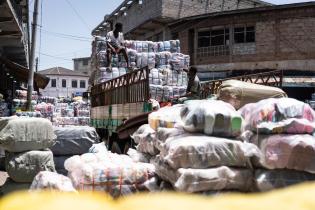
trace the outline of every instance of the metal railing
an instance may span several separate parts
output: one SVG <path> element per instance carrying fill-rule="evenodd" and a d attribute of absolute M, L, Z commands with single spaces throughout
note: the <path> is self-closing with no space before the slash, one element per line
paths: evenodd
<path fill-rule="evenodd" d="M 229 46 L 221 45 L 219 46 L 201 47 L 197 49 L 197 57 L 201 57 L 216 56 L 221 56 L 230 55 L 230 51 Z"/>

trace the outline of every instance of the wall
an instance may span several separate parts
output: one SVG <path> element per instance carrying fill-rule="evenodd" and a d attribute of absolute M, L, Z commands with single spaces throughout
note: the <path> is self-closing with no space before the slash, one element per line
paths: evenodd
<path fill-rule="evenodd" d="M 83 59 L 76 59 L 72 60 L 74 61 L 74 71 L 78 71 L 88 75 L 90 75 L 91 71 L 91 59 L 89 58 L 85 58 Z M 88 65 L 83 65 L 84 63 L 84 59 L 88 59 Z"/>
<path fill-rule="evenodd" d="M 46 88 L 44 90 L 40 90 L 40 91 L 43 96 L 58 97 L 71 97 L 73 93 L 80 92 L 86 92 L 86 91 L 88 87 L 88 77 L 74 76 L 69 76 L 51 75 L 47 75 L 50 79 L 50 81 Z M 72 88 L 72 80 L 77 80 L 78 82 L 78 88 Z M 86 86 L 86 88 L 79 88 L 80 86 L 80 80 L 85 80 Z M 62 88 L 62 80 L 65 79 L 66 79 L 67 83 L 67 87 L 66 88 Z M 56 87 L 51 87 L 51 85 L 52 79 L 56 79 Z"/>
<path fill-rule="evenodd" d="M 224 15 L 215 17 L 211 17 L 205 20 L 197 20 L 188 27 L 181 29 L 179 35 L 181 42 L 181 48 L 183 52 L 187 54 L 189 49 L 188 32 L 191 28 L 196 31 L 200 28 L 204 28 L 216 26 L 224 26 L 232 28 L 239 25 L 254 25 L 256 42 L 247 44 L 235 44 L 231 45 L 231 54 L 224 56 L 214 56 L 198 57 L 196 53 L 191 56 L 195 60 L 195 64 L 203 68 L 211 71 L 224 70 L 259 69 L 279 69 L 306 70 L 310 71 L 315 69 L 315 5 L 311 6 L 302 6 L 295 8 L 287 8 L 276 10 L 265 10 L 257 12 L 250 12 L 242 14 Z M 195 37 L 195 47 L 197 41 Z M 196 52 L 196 47 L 193 51 Z"/>

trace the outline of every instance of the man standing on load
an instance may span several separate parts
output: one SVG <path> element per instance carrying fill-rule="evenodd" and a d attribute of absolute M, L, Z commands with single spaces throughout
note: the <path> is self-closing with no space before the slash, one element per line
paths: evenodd
<path fill-rule="evenodd" d="M 111 62 L 112 60 L 112 53 L 117 54 L 117 55 L 121 53 L 122 53 L 127 63 L 127 68 L 129 68 L 129 64 L 128 57 L 126 49 L 123 45 L 124 45 L 124 37 L 122 31 L 123 27 L 121 23 L 116 23 L 115 25 L 115 29 L 112 31 L 108 32 L 106 37 L 107 41 L 107 57 L 108 67 L 111 68 L 112 66 Z"/>

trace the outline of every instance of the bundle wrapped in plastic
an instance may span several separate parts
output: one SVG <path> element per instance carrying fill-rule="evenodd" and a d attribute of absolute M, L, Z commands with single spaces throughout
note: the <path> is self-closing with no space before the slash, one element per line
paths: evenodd
<path fill-rule="evenodd" d="M 69 158 L 73 156 L 71 155 L 67 155 L 69 156 L 54 156 L 54 161 L 56 172 L 60 174 L 67 175 L 68 172 L 67 171 L 64 166 L 65 161 Z"/>
<path fill-rule="evenodd" d="M 142 53 L 137 53 L 137 66 L 138 68 L 142 68 L 148 66 L 148 62 L 149 56 L 148 58 L 149 54 L 144 52 Z"/>
<path fill-rule="evenodd" d="M 143 153 L 134 149 L 132 149 L 130 148 L 127 153 L 128 156 L 135 162 L 150 163 L 151 156 L 145 153 Z"/>
<path fill-rule="evenodd" d="M 175 86 L 186 86 L 187 88 L 188 80 L 188 76 L 186 72 L 182 71 L 168 71 L 166 75 L 166 85 Z"/>
<path fill-rule="evenodd" d="M 175 53 L 180 53 L 180 41 L 178 40 L 170 40 L 170 52 Z"/>
<path fill-rule="evenodd" d="M 20 152 L 32 150 L 39 150 L 51 147 L 55 142 L 56 137 L 53 131 L 52 123 L 49 120 L 40 118 L 8 117 L 9 118 L 0 118 L 0 147 L 1 147 L 10 152 Z"/>
<path fill-rule="evenodd" d="M 106 153 L 108 152 L 107 148 L 105 144 L 105 142 L 100 142 L 102 143 L 94 144 L 90 147 L 88 152 L 91 153 Z"/>
<path fill-rule="evenodd" d="M 176 105 L 168 107 L 164 107 L 155 112 L 151 113 L 149 116 L 149 124 L 152 129 L 157 130 L 159 127 L 172 128 L 177 124 L 181 124 L 180 112 L 183 107 L 183 105 L 179 104 L 180 105 Z"/>
<path fill-rule="evenodd" d="M 262 134 L 308 134 L 312 135 L 315 131 L 315 122 L 310 122 L 309 120 L 305 119 L 290 118 L 279 122 L 263 122 L 258 124 L 257 127 L 257 133 Z"/>
<path fill-rule="evenodd" d="M 159 151 L 154 147 L 155 135 L 156 132 L 147 124 L 143 125 L 132 135 L 132 137 L 137 145 L 137 150 L 143 153 L 146 153 L 151 155 L 155 155 L 159 153 Z"/>
<path fill-rule="evenodd" d="M 164 48 L 164 43 L 162 42 L 158 42 L 158 52 L 162 52 L 165 51 Z"/>
<path fill-rule="evenodd" d="M 310 135 L 304 134 L 306 135 L 274 135 L 268 136 L 260 135 L 256 135 L 249 141 L 251 142 L 259 147 L 261 154 L 259 160 L 259 162 L 255 161 L 254 165 L 261 167 L 261 166 L 268 169 L 292 169 L 300 171 L 305 171 L 311 173 L 315 173 L 315 137 Z"/>
<path fill-rule="evenodd" d="M 126 40 L 124 41 L 124 45 L 125 45 L 127 49 L 136 50 L 136 48 L 135 41 L 131 40 Z"/>
<path fill-rule="evenodd" d="M 132 49 L 127 49 L 127 51 L 130 67 L 134 68 L 135 66 L 136 68 L 137 56 L 137 51 Z"/>
<path fill-rule="evenodd" d="M 228 80 L 223 82 L 219 89 L 218 98 L 219 99 L 229 103 L 235 107 L 237 109 L 238 109 L 245 105 L 249 103 L 255 103 L 261 100 L 269 98 L 276 98 L 287 97 L 287 95 L 284 91 L 279 88 L 261 85 L 235 80 Z"/>
<path fill-rule="evenodd" d="M 151 98 L 152 98 L 158 101 L 163 101 L 164 97 L 164 90 L 162 85 L 158 85 L 150 84 L 149 86 Z M 163 81 L 156 80 L 152 80 L 156 83 L 163 82 Z"/>
<path fill-rule="evenodd" d="M 262 100 L 256 103 L 247 104 L 239 110 L 244 119 L 246 123 L 246 130 L 256 131 L 259 124 L 263 122 L 279 122 L 291 118 L 305 119 L 313 123 L 315 119 L 315 111 L 307 104 L 298 100 L 290 98 L 271 98 L 269 99 Z"/>
<path fill-rule="evenodd" d="M 148 52 L 148 60 L 147 64 L 149 68 L 149 69 L 153 69 L 155 66 L 155 53 L 154 52 L 150 52 L 149 54 Z"/>
<path fill-rule="evenodd" d="M 202 169 L 211 167 L 224 166 L 246 167 L 249 161 L 249 158 L 259 156 L 260 152 L 258 148 L 253 144 L 230 139 L 211 137 L 202 135 L 194 134 L 186 134 L 180 135 L 167 139 L 165 143 L 161 145 L 161 150 L 160 154 L 162 160 L 166 161 L 171 167 L 175 169 L 182 168 L 189 168 Z"/>
<path fill-rule="evenodd" d="M 50 148 L 52 151 L 54 155 L 80 155 L 88 152 L 89 148 L 94 144 L 99 143 L 99 137 L 95 129 L 95 128 L 87 126 L 83 126 L 75 127 L 77 126 L 72 126 L 70 127 L 54 127 L 54 132 L 57 136 L 56 143 L 51 147 Z"/>
<path fill-rule="evenodd" d="M 161 69 L 152 68 L 154 69 L 151 69 L 149 76 L 149 83 L 155 85 L 164 85 L 165 81 L 165 76 L 164 76 L 162 71 L 159 70 Z"/>
<path fill-rule="evenodd" d="M 113 195 L 118 193 L 123 194 L 127 191 L 135 187 L 144 183 L 154 176 L 155 167 L 151 164 L 143 163 L 135 163 L 129 156 L 110 153 L 88 153 L 81 156 L 74 156 L 65 162 L 65 167 L 68 171 L 68 177 L 70 177 L 74 185 L 77 190 L 100 191 L 108 192 Z"/>
<path fill-rule="evenodd" d="M 107 52 L 105 51 L 102 51 L 98 52 L 96 56 L 97 60 L 97 67 L 99 68 L 103 67 L 107 67 L 108 66 L 107 57 Z"/>
<path fill-rule="evenodd" d="M 183 54 L 179 53 L 172 53 L 172 56 L 170 60 L 170 63 L 172 67 L 172 69 L 177 70 L 182 70 L 186 67 L 187 68 L 185 65 L 185 58 Z"/>
<path fill-rule="evenodd" d="M 163 145 L 166 141 L 168 139 L 172 137 L 180 136 L 186 133 L 186 131 L 180 126 L 176 126 L 173 128 L 158 128 L 156 133 L 155 144 L 154 144 L 155 146 L 159 151 L 162 150 Z"/>
<path fill-rule="evenodd" d="M 212 100 L 193 100 L 186 103 L 185 107 L 181 111 L 181 118 L 184 124 L 184 129 L 189 132 L 202 132 L 208 135 L 211 135 L 227 137 L 235 137 L 241 134 L 242 122 L 243 121 L 241 115 L 229 104 L 222 101 Z"/>
<path fill-rule="evenodd" d="M 73 186 L 71 181 L 68 177 L 58 174 L 54 172 L 44 171 L 37 173 L 30 187 L 30 191 L 35 191 L 50 190 L 66 192 L 76 192 L 76 191 Z"/>
<path fill-rule="evenodd" d="M 167 67 L 170 63 L 169 61 L 170 61 L 172 54 L 170 52 L 166 52 L 164 51 L 162 52 L 156 53 L 156 66 L 159 68 Z"/>
<path fill-rule="evenodd" d="M 155 42 L 149 41 L 147 42 L 148 44 L 149 53 L 152 52 L 156 53 L 158 50 L 158 44 Z"/>
<path fill-rule="evenodd" d="M 171 50 L 171 45 L 170 41 L 164 41 L 163 43 L 164 47 L 164 51 L 166 51 L 170 52 Z"/>
<path fill-rule="evenodd" d="M 12 180 L 16 182 L 24 182 L 22 183 L 32 182 L 35 176 L 41 171 L 50 171 L 54 172 L 55 168 L 53 158 L 53 153 L 48 150 L 43 151 L 32 151 L 21 153 L 6 153 L 6 170 Z"/>
<path fill-rule="evenodd" d="M 177 191 L 189 192 L 189 193 L 209 191 L 224 190 L 237 190 L 246 192 L 250 190 L 252 186 L 252 182 L 253 176 L 252 172 L 248 169 L 244 169 L 230 168 L 225 166 L 217 167 L 218 168 L 200 169 L 180 168 L 175 170 L 170 167 L 164 162 L 157 157 L 154 161 L 155 166 L 157 175 L 162 179 L 171 183 Z"/>
<path fill-rule="evenodd" d="M 96 52 L 105 51 L 107 50 L 107 46 L 106 42 L 105 37 L 98 36 L 96 37 L 95 38 L 95 42 Z"/>
<path fill-rule="evenodd" d="M 315 174 L 304 172 L 292 170 L 256 170 L 255 173 L 255 184 L 258 191 L 267 191 L 286 187 L 308 181 L 314 181 L 315 179 Z"/>

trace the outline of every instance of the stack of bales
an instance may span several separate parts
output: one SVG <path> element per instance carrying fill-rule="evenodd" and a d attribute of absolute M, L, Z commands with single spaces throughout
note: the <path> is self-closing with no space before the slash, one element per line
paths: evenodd
<path fill-rule="evenodd" d="M 48 148 L 52 146 L 55 142 L 55 137 L 52 125 L 50 121 L 46 119 L 36 118 L 23 118 L 12 117 L 8 118 L 0 118 L 0 147 L 6 151 L 5 156 L 5 168 L 10 178 L 9 178 L 1 189 L 1 193 L 4 194 L 21 189 L 28 189 L 36 174 L 42 171 L 55 171 L 53 157 L 53 153 Z"/>

